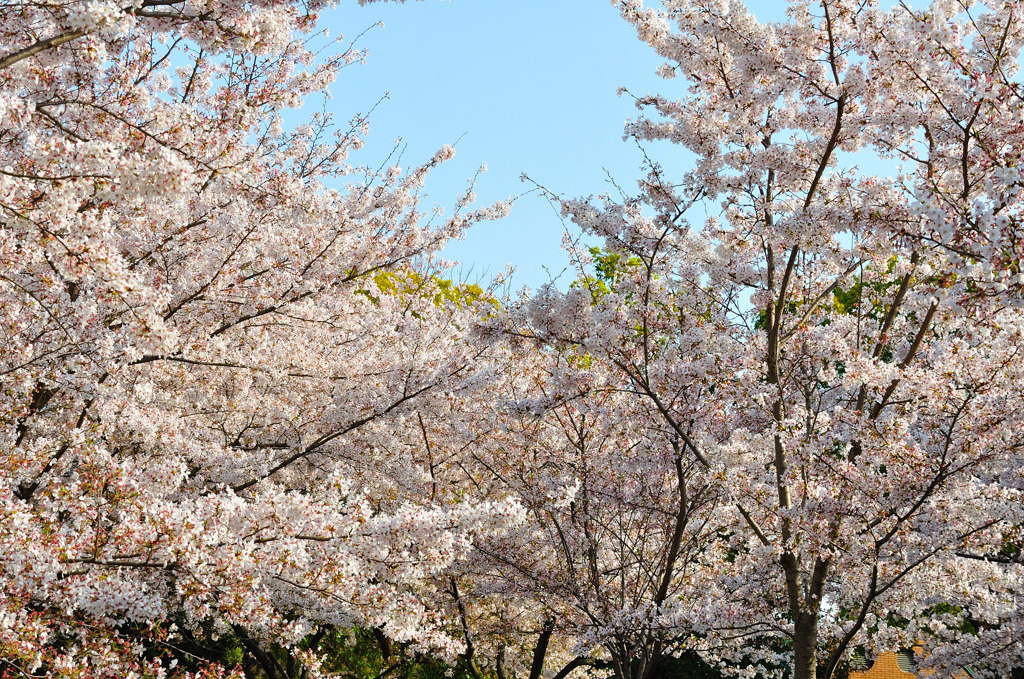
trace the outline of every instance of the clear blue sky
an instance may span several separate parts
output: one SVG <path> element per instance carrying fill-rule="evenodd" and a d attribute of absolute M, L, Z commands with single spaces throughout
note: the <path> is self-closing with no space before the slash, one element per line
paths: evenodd
<path fill-rule="evenodd" d="M 655 90 L 669 95 L 683 83 L 663 80 L 653 74 L 660 62 L 607 0 L 428 0 L 403 4 L 375 3 L 361 8 L 354 0 L 341 0 L 340 6 L 321 17 L 321 26 L 351 38 L 378 20 L 386 26 L 369 31 L 358 43 L 370 51 L 367 63 L 346 68 L 335 85 L 329 107 L 342 120 L 371 107 L 386 91 L 391 95 L 373 114 L 366 148 L 351 159 L 366 164 L 382 162 L 400 136 L 407 145 L 402 165 L 423 163 L 439 146 L 456 142 L 457 157 L 433 174 L 427 185 L 426 203 L 450 206 L 482 162 L 489 166 L 477 185 L 478 205 L 525 192 L 529 187 L 518 180 L 524 172 L 554 192 L 570 196 L 596 195 L 611 190 L 605 168 L 625 190 L 633 192 L 642 156 L 633 143 L 621 141 L 623 121 L 637 114 L 630 97 L 615 95 L 619 85 L 639 95 Z M 458 260 L 478 274 L 501 272 L 507 263 L 517 267 L 514 285 L 537 287 L 562 270 L 568 261 L 561 249 L 563 226 L 548 202 L 535 194 L 517 200 L 507 220 L 483 223 L 445 251 L 446 258 Z M 783 2 L 772 0 L 751 5 L 761 20 L 782 18 Z M 655 156 L 668 167 L 686 162 L 679 148 L 657 147 Z"/>

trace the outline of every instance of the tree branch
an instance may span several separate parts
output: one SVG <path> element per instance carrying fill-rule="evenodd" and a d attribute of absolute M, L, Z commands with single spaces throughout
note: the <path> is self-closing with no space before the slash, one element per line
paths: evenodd
<path fill-rule="evenodd" d="M 82 29 L 78 29 L 67 32 L 37 42 L 30 46 L 17 51 L 0 58 L 0 69 L 6 68 L 22 60 L 44 51 L 72 41 L 86 35 L 86 31 Z"/>

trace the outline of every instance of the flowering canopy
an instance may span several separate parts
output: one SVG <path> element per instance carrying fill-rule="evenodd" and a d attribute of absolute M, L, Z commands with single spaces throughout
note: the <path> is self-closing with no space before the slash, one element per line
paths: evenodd
<path fill-rule="evenodd" d="M 6 671 L 126 677 L 139 670 L 162 675 L 161 650 L 202 629 L 232 633 L 273 677 L 287 672 L 260 647 L 267 640 L 290 645 L 320 625 L 380 627 L 392 638 L 449 657 L 460 648 L 416 594 L 427 576 L 465 554 L 473 534 L 514 523 L 519 509 L 510 502 L 441 507 L 399 490 L 423 484 L 423 472 L 407 461 L 418 413 L 441 407 L 472 386 L 480 351 L 463 339 L 479 301 L 435 294 L 429 268 L 435 251 L 483 214 L 421 214 L 416 203 L 426 171 L 454 154 L 447 146 L 421 167 L 370 172 L 345 163 L 366 128 L 361 117 L 339 131 L 326 115 L 286 131 L 281 114 L 331 83 L 338 69 L 362 56 L 355 48 L 323 59 L 307 36 L 324 2 L 89 2 L 10 3 L 0 11 L 0 215 L 0 324 L 3 336 L 0 424 L 4 449 L 0 495 L 0 651 Z M 394 275 L 417 284 L 397 290 Z"/>
<path fill-rule="evenodd" d="M 593 470 L 607 463 L 599 441 L 621 426 L 630 432 L 614 455 L 623 503 L 608 542 L 633 555 L 650 582 L 630 596 L 617 596 L 613 615 L 590 614 L 577 638 L 580 652 L 602 649 L 620 677 L 654 677 L 666 648 L 688 648 L 745 676 L 790 672 L 799 679 L 831 675 L 855 648 L 889 649 L 920 644 L 933 665 L 1004 672 L 1021 658 L 1021 414 L 1024 342 L 1021 178 L 1024 89 L 1018 76 L 1024 28 L 1019 2 L 935 2 L 923 9 L 847 1 L 791 2 L 788 22 L 760 24 L 740 2 L 667 0 L 659 10 L 628 0 L 613 4 L 666 62 L 661 75 L 680 78 L 676 98 L 648 94 L 635 100 L 646 115 L 627 124 L 626 134 L 640 142 L 669 141 L 694 155 L 692 170 L 673 179 L 653 160 L 636 199 L 561 200 L 562 213 L 603 244 L 601 250 L 575 250 L 579 280 L 567 292 L 550 287 L 520 304 L 507 321 L 506 332 L 559 357 L 553 385 L 580 384 L 562 398 L 628 393 L 635 411 L 603 410 L 614 424 L 569 436 Z M 622 555 L 598 554 L 586 578 L 594 594 L 621 585 L 629 568 Z M 637 458 L 634 446 L 659 438 L 662 462 Z M 627 510 L 663 517 L 642 526 L 620 521 Z M 624 502 L 660 482 L 661 502 Z M 588 497 L 587 474 L 575 474 L 580 498 Z M 701 547 L 688 556 L 671 546 L 680 542 Z M 705 520 L 701 503 L 716 498 L 714 514 Z M 562 567 L 573 571 L 570 549 L 563 548 Z"/>
<path fill-rule="evenodd" d="M 561 200 L 562 211 L 602 248 L 576 251 L 577 282 L 498 304 L 484 293 L 437 279 L 435 252 L 472 223 L 502 210 L 423 214 L 416 196 L 427 172 L 454 152 L 447 146 L 421 167 L 370 171 L 347 163 L 367 125 L 359 116 L 339 132 L 326 114 L 289 129 L 282 114 L 330 85 L 339 68 L 363 56 L 353 46 L 334 57 L 316 51 L 311 31 L 323 2 L 166 0 L 46 2 L 0 7 L 0 375 L 0 660 L 3 672 L 59 676 L 166 676 L 184 644 L 228 634 L 243 650 L 241 663 L 189 663 L 188 670 L 287 679 L 317 672 L 323 634 L 360 625 L 411 652 L 461 658 L 469 673 L 563 678 L 584 666 L 628 679 L 657 677 L 675 656 L 744 676 L 830 677 L 853 654 L 919 644 L 932 666 L 1004 673 L 1022 657 L 1021 571 L 1024 296 L 1021 172 L 1024 160 L 1024 90 L 1018 77 L 1024 29 L 1019 1 L 935 1 L 925 9 L 841 0 L 790 3 L 788 22 L 759 24 L 739 1 L 667 0 L 656 10 L 634 0 L 615 3 L 681 82 L 677 99 L 647 94 L 626 133 L 641 142 L 671 141 L 695 157 L 691 171 L 672 179 L 653 161 L 635 199 Z"/>

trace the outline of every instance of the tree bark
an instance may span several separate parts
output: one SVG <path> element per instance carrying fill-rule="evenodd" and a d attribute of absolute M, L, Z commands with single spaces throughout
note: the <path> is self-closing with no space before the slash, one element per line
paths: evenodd
<path fill-rule="evenodd" d="M 542 677 L 545 658 L 550 640 L 554 630 L 555 619 L 547 619 L 545 623 L 534 650 L 529 679 L 539 679 Z"/>
<path fill-rule="evenodd" d="M 793 644 L 794 679 L 816 679 L 817 666 L 818 616 L 817 612 L 804 611 L 796 614 Z"/>

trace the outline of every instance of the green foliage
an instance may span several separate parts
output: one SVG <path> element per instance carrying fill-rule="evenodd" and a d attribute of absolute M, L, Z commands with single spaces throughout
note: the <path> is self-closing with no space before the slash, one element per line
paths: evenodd
<path fill-rule="evenodd" d="M 643 264 L 642 260 L 634 256 L 624 259 L 621 254 L 604 252 L 600 247 L 592 246 L 588 250 L 594 261 L 594 274 L 572 283 L 570 287 L 574 288 L 581 285 L 590 290 L 595 302 L 609 293 L 614 287 L 622 272 L 627 269 L 637 267 Z"/>
<path fill-rule="evenodd" d="M 165 665 L 173 659 L 178 672 L 198 673 L 212 665 L 220 665 L 227 668 L 233 668 L 245 663 L 245 649 L 237 637 L 229 633 L 219 633 L 209 621 L 204 622 L 194 629 L 189 628 L 180 612 L 168 621 L 152 625 L 126 624 L 121 626 L 118 631 L 138 645 L 146 659 L 162 658 Z"/>
<path fill-rule="evenodd" d="M 941 603 L 931 607 L 925 613 L 926 617 L 941 616 L 962 616 L 962 621 L 960 625 L 954 628 L 958 631 L 975 637 L 985 627 L 980 623 L 971 619 L 969 615 L 964 616 L 964 609 L 962 606 L 945 603 Z"/>
<path fill-rule="evenodd" d="M 346 630 L 329 629 L 307 636 L 299 645 L 302 650 L 314 650 L 323 660 L 323 669 L 335 676 L 346 679 L 373 679 L 382 675 L 397 679 L 472 679 L 462 660 L 452 668 L 439 659 L 410 653 L 400 645 L 394 644 L 372 630 L 357 627 Z M 209 623 L 193 631 L 175 625 L 144 637 L 131 634 L 131 629 L 122 630 L 130 637 L 164 640 L 148 647 L 144 652 L 147 658 L 162 657 L 165 663 L 173 658 L 179 671 L 198 672 L 212 663 L 227 668 L 242 667 L 247 678 L 266 679 L 264 670 L 233 633 L 218 634 Z M 261 642 L 261 650 L 274 659 L 289 678 L 303 676 L 302 668 L 288 649 Z M 492 679 L 491 675 L 485 671 L 483 676 Z"/>
<path fill-rule="evenodd" d="M 858 313 L 863 313 L 865 317 L 873 320 L 880 321 L 888 310 L 888 306 L 895 291 L 901 284 L 901 279 L 892 275 L 898 260 L 894 257 L 889 260 L 885 273 L 886 280 L 867 283 L 859 281 L 847 289 L 837 288 L 833 291 L 832 312 L 841 315 L 852 315 Z"/>
<path fill-rule="evenodd" d="M 1013 533 L 1007 533 L 999 552 L 997 556 L 1012 560 L 1021 561 L 1022 544 L 1020 540 L 1021 532 L 1024 528 L 1024 525 L 1015 525 Z"/>
<path fill-rule="evenodd" d="M 334 676 L 350 679 L 372 679 L 385 675 L 394 679 L 473 679 L 461 659 L 453 668 L 435 658 L 410 653 L 400 645 L 395 645 L 373 630 L 356 627 L 346 630 L 336 629 L 326 630 L 306 637 L 300 645 L 303 650 L 313 648 L 323 660 L 322 668 Z M 269 651 L 277 658 L 282 667 L 294 667 L 296 677 L 301 674 L 284 649 L 277 648 Z M 257 668 L 254 674 L 261 675 Z M 490 679 L 490 674 L 483 674 Z"/>
<path fill-rule="evenodd" d="M 439 278 L 435 276 L 425 276 L 415 271 L 381 271 L 371 275 L 376 287 L 381 293 L 399 297 L 417 297 L 431 300 L 434 305 L 440 307 L 450 303 L 461 309 L 482 300 L 494 307 L 498 308 L 498 301 L 476 284 L 457 283 L 451 280 Z M 366 296 L 374 305 L 379 305 L 380 298 L 372 294 L 370 290 L 365 288 L 359 288 L 354 292 Z"/>
<path fill-rule="evenodd" d="M 390 667 L 397 666 L 387 675 L 396 679 L 446 679 L 449 669 L 454 679 L 470 679 L 470 675 L 461 663 L 452 669 L 437 659 L 425 657 L 403 656 L 398 648 L 393 657 L 385 658 L 377 639 L 372 631 L 360 628 L 348 630 L 334 630 L 319 640 L 319 651 L 327 658 L 323 666 L 326 671 L 345 677 L 354 677 L 371 679 L 380 675 Z"/>
<path fill-rule="evenodd" d="M 840 288 L 836 288 L 833 293 L 833 308 L 837 313 L 845 315 L 855 313 L 861 299 L 862 290 L 863 284 L 858 282 L 848 290 L 844 290 Z"/>
<path fill-rule="evenodd" d="M 829 325 L 836 316 L 861 314 L 866 318 L 880 323 L 888 310 L 895 292 L 902 282 L 901 278 L 892 276 L 897 260 L 893 258 L 887 263 L 885 280 L 866 283 L 859 281 L 846 289 L 838 287 L 833 290 L 831 304 L 823 304 L 821 309 L 825 317 L 819 321 L 823 325 Z M 796 315 L 807 300 L 788 300 L 784 308 L 784 313 L 788 315 Z M 762 330 L 766 328 L 767 311 L 763 309 L 757 313 L 754 324 L 754 330 Z M 891 362 L 895 355 L 887 347 L 880 357 L 883 362 Z"/>
<path fill-rule="evenodd" d="M 663 679 L 721 679 L 725 676 L 715 668 L 703 661 L 695 651 L 686 651 L 677 656 L 663 656 L 655 662 L 653 676 Z"/>
<path fill-rule="evenodd" d="M 767 310 L 761 310 L 756 319 L 754 325 L 754 330 L 764 330 L 767 326 Z M 794 314 L 799 310 L 802 305 L 802 301 L 794 300 L 786 303 L 784 313 L 790 314 Z"/>
<path fill-rule="evenodd" d="M 380 291 L 399 296 L 415 295 L 431 299 L 436 306 L 441 306 L 446 302 L 454 304 L 460 309 L 472 304 L 485 297 L 484 291 L 480 286 L 473 284 L 456 283 L 451 280 L 434 277 L 425 277 L 416 271 L 400 272 L 389 272 L 374 274 L 374 281 Z M 497 307 L 497 302 L 492 298 L 487 298 L 487 302 Z"/>
<path fill-rule="evenodd" d="M 595 274 L 598 279 L 607 283 L 614 283 L 621 270 L 628 268 L 633 268 L 642 264 L 642 262 L 637 256 L 632 256 L 624 261 L 622 255 L 615 253 L 608 253 L 595 246 L 589 248 L 589 252 L 594 258 L 594 264 Z"/>

